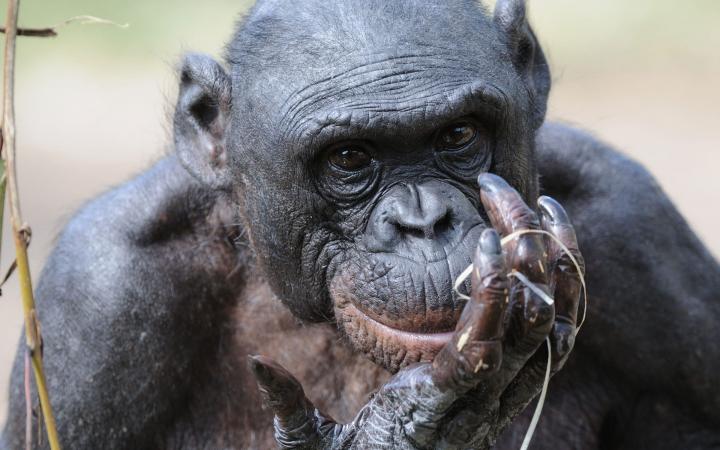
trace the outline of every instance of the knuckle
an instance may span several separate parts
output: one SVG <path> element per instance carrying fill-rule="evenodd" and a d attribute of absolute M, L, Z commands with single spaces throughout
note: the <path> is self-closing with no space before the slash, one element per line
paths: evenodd
<path fill-rule="evenodd" d="M 530 293 L 531 297 L 531 300 L 526 308 L 526 319 L 534 330 L 538 333 L 542 333 L 546 336 L 551 330 L 555 317 L 555 310 L 554 306 L 547 303 L 537 295 Z"/>
<path fill-rule="evenodd" d="M 565 252 L 562 252 L 557 261 L 557 269 L 564 273 L 576 274 L 580 273 L 584 275 L 585 271 L 585 262 L 583 256 L 576 247 L 567 247 L 570 252 L 571 256 Z M 573 261 L 573 257 L 576 263 L 577 261 L 577 267 Z"/>
<path fill-rule="evenodd" d="M 502 344 L 498 341 L 483 341 L 474 343 L 473 354 L 468 356 L 469 369 L 474 373 L 492 373 L 498 370 L 502 361 Z"/>
<path fill-rule="evenodd" d="M 576 332 L 576 328 L 573 324 L 562 321 L 557 321 L 554 326 L 554 351 L 558 357 L 562 358 L 568 355 L 572 350 L 574 346 Z"/>
<path fill-rule="evenodd" d="M 513 228 L 521 228 L 539 229 L 540 226 L 537 214 L 531 209 L 520 199 L 516 198 L 509 202 L 507 217 Z"/>
<path fill-rule="evenodd" d="M 548 323 L 552 323 L 555 317 L 555 310 L 553 305 L 547 304 L 544 300 L 540 299 L 535 295 L 535 302 L 539 305 L 537 308 L 538 311 L 537 316 L 537 321 L 540 326 L 547 326 Z"/>
<path fill-rule="evenodd" d="M 551 267 L 548 267 L 541 257 L 536 257 L 532 258 L 528 257 L 517 262 L 515 266 L 516 270 L 526 275 L 529 280 L 536 283 L 546 284 Z"/>
<path fill-rule="evenodd" d="M 570 249 L 577 248 L 577 239 L 576 234 L 574 228 L 571 224 L 567 223 L 551 223 L 548 228 L 564 245 Z"/>
<path fill-rule="evenodd" d="M 473 260 L 475 267 L 473 271 L 473 275 L 474 279 L 485 281 L 486 278 L 496 278 L 502 280 L 505 276 L 505 260 L 502 253 L 495 255 L 488 255 L 478 251 L 479 255 Z"/>
<path fill-rule="evenodd" d="M 461 352 L 453 350 L 454 355 L 452 359 L 450 371 L 444 370 L 446 377 L 449 377 L 453 386 L 464 386 L 469 383 L 472 384 L 478 375 L 485 374 L 490 374 L 498 370 L 502 362 L 502 342 L 493 340 L 488 340 L 484 341 L 474 341 L 465 345 Z"/>
<path fill-rule="evenodd" d="M 532 268 L 541 260 L 545 260 L 547 255 L 546 248 L 543 237 L 535 234 L 527 234 L 519 237 L 515 253 L 515 260 L 516 264 L 528 266 Z"/>
<path fill-rule="evenodd" d="M 478 277 L 473 280 L 473 290 L 487 298 L 504 298 L 507 294 L 509 284 L 506 272 L 492 271 L 488 273 L 480 273 Z"/>
<path fill-rule="evenodd" d="M 580 271 L 580 273 L 584 276 L 586 271 L 586 267 L 584 258 L 582 254 L 581 254 L 578 249 L 573 255 L 579 267 Z"/>

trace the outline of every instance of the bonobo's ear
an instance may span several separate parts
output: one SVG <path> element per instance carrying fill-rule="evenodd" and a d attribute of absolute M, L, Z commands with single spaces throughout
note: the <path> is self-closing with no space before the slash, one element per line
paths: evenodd
<path fill-rule="evenodd" d="M 181 69 L 178 99 L 174 116 L 174 142 L 176 151 L 183 165 L 196 177 L 206 184 L 219 188 L 226 187 L 229 181 L 225 141 L 231 103 L 231 81 L 225 70 L 210 56 L 199 54 L 189 54 L 184 57 Z"/>
<path fill-rule="evenodd" d="M 539 128 L 545 117 L 548 96 L 551 85 L 551 78 L 549 68 L 543 52 L 526 18 L 526 0 L 498 0 L 495 7 L 494 18 L 495 26 L 499 29 L 501 38 L 508 47 L 512 56 L 514 66 L 525 82 L 533 98 L 533 125 L 535 129 Z"/>

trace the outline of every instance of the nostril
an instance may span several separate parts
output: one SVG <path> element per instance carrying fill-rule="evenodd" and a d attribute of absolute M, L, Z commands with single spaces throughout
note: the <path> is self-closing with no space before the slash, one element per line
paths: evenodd
<path fill-rule="evenodd" d="M 408 225 L 398 221 L 395 225 L 400 234 L 403 236 L 411 237 L 420 239 L 425 237 L 426 238 L 431 238 L 432 236 L 428 237 L 428 231 L 427 227 L 420 227 Z M 431 228 L 430 233 L 433 232 Z"/>
<path fill-rule="evenodd" d="M 449 211 L 437 220 L 434 224 L 431 229 L 432 237 L 441 235 L 452 228 L 452 218 Z M 426 237 L 431 238 L 428 237 L 426 232 Z"/>
<path fill-rule="evenodd" d="M 394 221 L 395 226 L 401 235 L 417 238 L 433 239 L 443 234 L 452 228 L 452 219 L 449 210 L 434 217 L 425 217 L 421 220 L 413 219 L 406 217 Z"/>

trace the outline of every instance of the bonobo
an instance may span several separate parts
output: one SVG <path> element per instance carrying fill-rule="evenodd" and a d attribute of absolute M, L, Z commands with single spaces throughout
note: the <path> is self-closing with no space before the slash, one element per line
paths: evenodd
<path fill-rule="evenodd" d="M 223 65 L 196 53 L 184 58 L 174 119 L 174 151 L 132 180 L 91 201 L 68 223 L 43 271 L 37 290 L 50 392 L 63 444 L 70 449 L 153 448 L 445 448 L 518 449 L 527 429 L 550 355 L 553 377 L 532 449 L 720 449 L 720 269 L 645 170 L 579 130 L 543 123 L 552 76 L 519 0 L 498 0 L 493 13 L 474 0 L 423 1 L 419 0 L 260 0 L 238 26 Z M 11 404 L 1 446 L 10 450 L 25 446 L 22 342 L 12 376 Z M 589 292 L 587 322 L 575 340 L 584 307 L 579 279 L 584 269 Z M 472 274 L 465 282 L 454 292 L 453 283 L 472 262 Z"/>

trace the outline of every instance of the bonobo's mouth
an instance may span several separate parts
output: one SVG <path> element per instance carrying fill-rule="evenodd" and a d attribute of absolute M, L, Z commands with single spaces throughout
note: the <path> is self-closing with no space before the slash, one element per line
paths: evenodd
<path fill-rule="evenodd" d="M 459 244 L 453 246 L 442 260 L 420 262 L 390 254 L 359 253 L 340 265 L 331 282 L 331 293 L 337 322 L 357 351 L 364 353 L 374 361 L 393 371 L 414 362 L 431 361 L 451 338 L 465 303 L 454 294 L 452 287 L 454 281 L 471 262 L 481 232 L 486 227 L 484 223 L 477 223 L 467 230 Z M 469 292 L 469 280 L 460 290 Z"/>
<path fill-rule="evenodd" d="M 406 354 L 395 363 L 401 364 L 408 357 L 413 360 L 430 360 L 452 339 L 454 325 L 458 319 L 453 319 L 453 326 L 450 331 L 430 332 L 421 332 L 407 331 L 392 327 L 374 319 L 357 308 L 352 303 L 348 303 L 343 310 L 343 318 L 347 321 L 345 328 L 352 327 L 358 329 L 358 331 L 366 333 L 368 337 L 372 336 L 377 341 L 375 345 L 382 348 L 395 347 L 401 347 Z"/>

